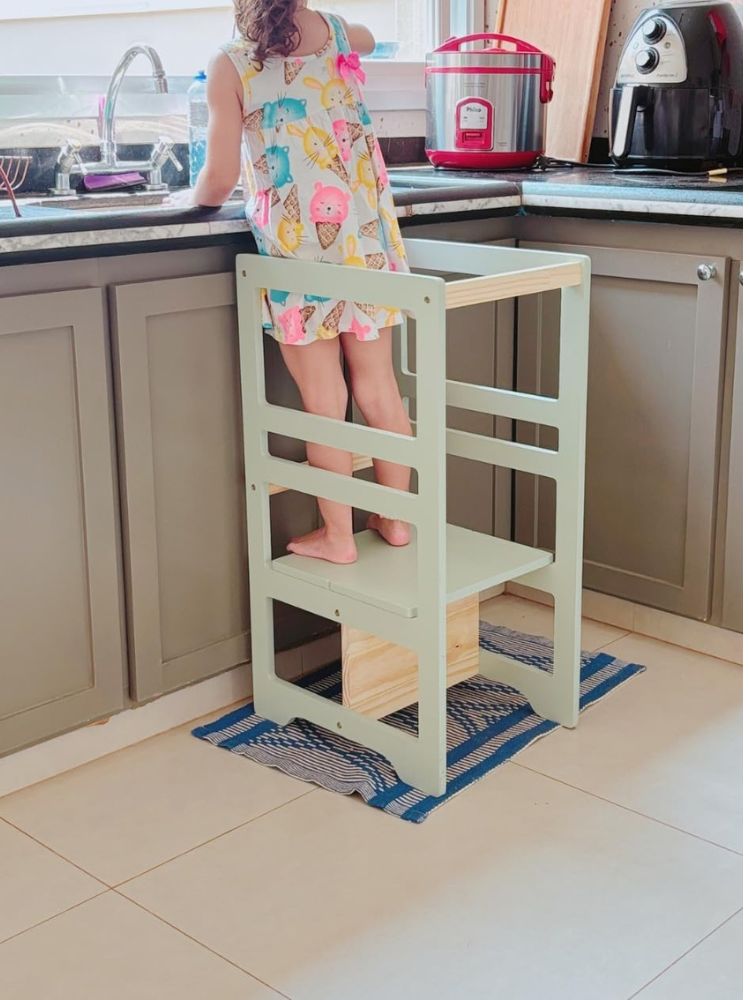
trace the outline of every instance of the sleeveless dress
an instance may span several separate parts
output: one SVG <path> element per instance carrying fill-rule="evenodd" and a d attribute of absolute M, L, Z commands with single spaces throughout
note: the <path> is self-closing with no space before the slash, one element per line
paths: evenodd
<path fill-rule="evenodd" d="M 252 45 L 240 38 L 221 47 L 236 67 L 243 85 L 243 184 L 246 200 L 246 212 L 260 254 L 382 270 L 409 271 L 384 160 L 362 92 L 364 77 L 357 53 L 352 53 L 343 23 L 334 15 L 323 15 L 330 32 L 325 48 L 309 56 L 268 59 L 262 67 L 253 61 Z M 282 343 L 303 345 L 351 332 L 361 341 L 378 340 L 379 330 L 402 322 L 401 312 L 388 307 L 268 289 L 266 295 L 264 328 Z"/>

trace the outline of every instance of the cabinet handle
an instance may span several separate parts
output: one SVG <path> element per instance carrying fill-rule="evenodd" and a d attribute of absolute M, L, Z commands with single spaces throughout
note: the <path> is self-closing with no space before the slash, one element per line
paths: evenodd
<path fill-rule="evenodd" d="M 740 270 L 739 275 L 739 283 L 742 287 L 743 283 L 743 270 Z"/>
<path fill-rule="evenodd" d="M 697 276 L 702 281 L 707 281 L 716 277 L 717 269 L 714 264 L 704 264 L 699 265 L 697 268 Z"/>

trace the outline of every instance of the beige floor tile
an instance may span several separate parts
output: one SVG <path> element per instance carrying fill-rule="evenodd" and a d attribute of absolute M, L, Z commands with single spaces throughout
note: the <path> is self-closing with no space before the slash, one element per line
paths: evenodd
<path fill-rule="evenodd" d="M 742 686 L 741 667 L 645 637 L 632 635 L 606 646 L 605 652 L 625 660 L 646 664 L 648 672 L 632 679 L 581 718 L 577 731 L 557 730 L 516 757 L 519 763 L 734 850 L 741 850 L 740 827 L 740 786 Z"/>
<path fill-rule="evenodd" d="M 112 886 L 311 790 L 310 786 L 193 738 L 188 725 L 148 740 L 34 786 L 0 799 L 0 815 Z"/>
<path fill-rule="evenodd" d="M 551 638 L 554 619 L 552 608 L 509 594 L 503 594 L 481 605 L 480 616 L 483 620 L 519 631 Z M 584 650 L 593 651 L 627 634 L 623 629 L 585 619 L 582 622 L 582 634 L 581 643 Z"/>
<path fill-rule="evenodd" d="M 127 884 L 122 891 L 295 1000 L 378 1000 L 407 997 L 411 1000 L 496 1000 L 500 995 L 514 1000 L 626 998 L 740 907 L 740 857 L 509 763 L 469 789 L 421 825 L 412 825 L 364 806 L 360 800 L 318 791 Z"/>
<path fill-rule="evenodd" d="M 742 915 L 737 914 L 714 932 L 644 989 L 636 994 L 638 1000 L 739 1000 L 742 996 Z"/>
<path fill-rule="evenodd" d="M 0 942 L 104 891 L 104 885 L 79 870 L 4 821 L 0 819 Z"/>
<path fill-rule="evenodd" d="M 203 1000 L 207 997 L 220 997 L 225 1000 L 278 1000 L 278 994 L 115 893 L 109 892 L 0 945 L 0 995 L 5 1000 L 149 1000 Z"/>

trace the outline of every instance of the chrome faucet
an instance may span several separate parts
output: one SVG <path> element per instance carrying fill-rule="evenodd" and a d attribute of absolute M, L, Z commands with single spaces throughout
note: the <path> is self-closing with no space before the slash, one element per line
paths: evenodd
<path fill-rule="evenodd" d="M 60 149 L 52 194 L 65 195 L 71 192 L 70 181 L 72 175 L 103 174 L 114 174 L 123 171 L 144 172 L 148 174 L 147 190 L 167 190 L 167 185 L 163 182 L 161 171 L 168 158 L 180 172 L 183 168 L 173 152 L 173 141 L 163 137 L 154 145 L 149 161 L 118 161 L 115 133 L 116 108 L 121 85 L 131 63 L 138 55 L 143 54 L 150 60 L 156 93 L 168 93 L 167 79 L 159 54 L 149 45 L 137 44 L 129 48 L 120 59 L 111 77 L 104 104 L 103 125 L 103 134 L 100 138 L 101 160 L 85 162 L 80 158 L 80 142 L 67 141 Z"/>

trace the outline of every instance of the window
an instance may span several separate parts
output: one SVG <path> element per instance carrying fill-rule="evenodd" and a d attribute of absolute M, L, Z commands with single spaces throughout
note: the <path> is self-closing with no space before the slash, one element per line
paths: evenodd
<path fill-rule="evenodd" d="M 436 45 L 433 10 L 435 3 L 431 0 L 318 0 L 312 6 L 339 14 L 348 21 L 366 24 L 374 34 L 377 42 L 374 58 L 395 58 L 405 61 L 423 61 L 426 52 Z"/>
<path fill-rule="evenodd" d="M 450 33 L 449 26 L 454 33 L 469 29 L 469 21 L 479 31 L 485 0 L 312 0 L 312 6 L 338 13 L 348 20 L 369 25 L 379 43 L 374 58 L 395 58 L 401 61 L 424 61 L 425 53 Z M 146 16 L 189 11 L 221 11 L 231 18 L 232 0 L 30 0 L 25 5 L 14 0 L 0 0 L 0 22 L 15 20 L 112 16 L 125 14 Z"/>
<path fill-rule="evenodd" d="M 127 46 L 145 40 L 156 48 L 170 77 L 190 77 L 204 66 L 211 53 L 232 36 L 233 0 L 25 0 L 0 0 L 0 32 L 3 60 L 1 72 L 10 75 L 80 75 L 108 77 Z M 310 0 L 312 6 L 339 13 L 349 21 L 370 25 L 379 45 L 366 70 L 373 110 L 424 109 L 425 96 L 423 65 L 425 53 L 450 34 L 462 34 L 481 29 L 484 17 L 484 0 Z M 133 72 L 140 76 L 147 70 L 139 65 Z"/>

